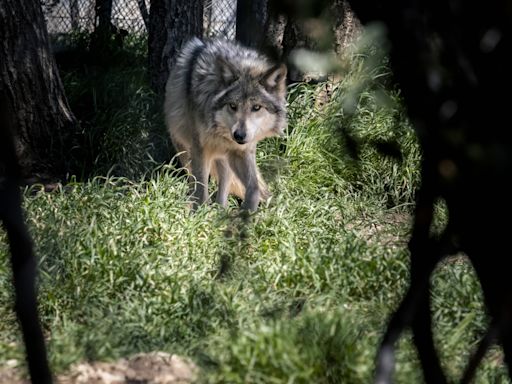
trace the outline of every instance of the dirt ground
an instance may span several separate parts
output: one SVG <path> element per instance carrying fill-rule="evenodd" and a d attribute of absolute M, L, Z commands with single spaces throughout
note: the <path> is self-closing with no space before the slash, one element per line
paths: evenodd
<path fill-rule="evenodd" d="M 153 352 L 146 354 L 138 354 L 126 359 L 108 363 L 104 362 L 82 363 L 72 366 L 69 372 L 57 377 L 56 384 L 188 384 L 193 382 L 197 375 L 197 367 L 192 363 L 181 357 L 161 352 Z M 20 370 L 16 368 L 17 362 L 7 363 L 7 367 L 0 368 L 0 383 L 19 384 L 30 384 L 29 380 L 20 376 Z"/>

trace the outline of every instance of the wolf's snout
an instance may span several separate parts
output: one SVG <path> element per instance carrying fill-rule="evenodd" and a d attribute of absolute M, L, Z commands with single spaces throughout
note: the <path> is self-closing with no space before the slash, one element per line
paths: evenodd
<path fill-rule="evenodd" d="M 246 142 L 246 132 L 241 130 L 235 130 L 233 134 L 233 137 L 235 141 L 239 144 L 245 144 Z"/>

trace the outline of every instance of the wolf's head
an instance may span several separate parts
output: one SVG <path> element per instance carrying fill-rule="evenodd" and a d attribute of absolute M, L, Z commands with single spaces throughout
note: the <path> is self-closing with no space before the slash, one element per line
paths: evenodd
<path fill-rule="evenodd" d="M 239 68 L 234 63 L 228 62 L 222 58 L 218 58 L 216 64 L 216 72 L 219 80 L 220 90 L 214 100 L 214 113 L 213 120 L 217 132 L 226 138 L 240 145 L 256 142 L 266 137 L 282 135 L 286 124 L 286 74 L 287 70 L 285 64 L 269 67 L 260 63 L 244 63 Z"/>

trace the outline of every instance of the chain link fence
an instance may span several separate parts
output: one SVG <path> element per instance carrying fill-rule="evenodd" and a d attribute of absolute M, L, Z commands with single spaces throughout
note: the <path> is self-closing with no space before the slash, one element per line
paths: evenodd
<path fill-rule="evenodd" d="M 75 30 L 83 30 L 92 32 L 94 28 L 95 14 L 94 1 L 72 0 L 42 0 L 41 2 L 48 32 L 50 35 L 70 33 Z"/>
<path fill-rule="evenodd" d="M 204 0 L 204 34 L 208 37 L 222 37 L 234 40 L 235 38 L 236 14 L 236 0 Z"/>
<path fill-rule="evenodd" d="M 41 0 L 49 34 L 53 35 L 66 34 L 75 31 L 85 31 L 92 32 L 96 24 L 95 0 Z M 224 37 L 230 39 L 235 39 L 236 11 L 236 0 L 204 0 L 204 35 L 208 37 Z M 147 27 L 143 17 L 150 8 L 150 0 L 112 0 L 112 14 L 111 18 L 112 24 L 133 34 L 142 34 L 147 32 Z"/>

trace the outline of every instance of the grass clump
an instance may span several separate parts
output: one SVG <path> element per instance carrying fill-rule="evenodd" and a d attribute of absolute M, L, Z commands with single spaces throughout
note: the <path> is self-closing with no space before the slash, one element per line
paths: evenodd
<path fill-rule="evenodd" d="M 213 344 L 216 349 L 220 343 L 222 353 L 217 355 L 216 368 L 212 377 L 219 382 L 248 383 L 316 382 L 320 383 L 341 382 L 364 382 L 369 379 L 368 372 L 361 368 L 369 358 L 368 351 L 357 341 L 363 332 L 359 325 L 348 315 L 342 311 L 324 312 L 318 309 L 298 317 L 275 320 L 269 323 L 259 323 L 234 335 L 226 335 L 228 342 L 220 340 Z"/>

